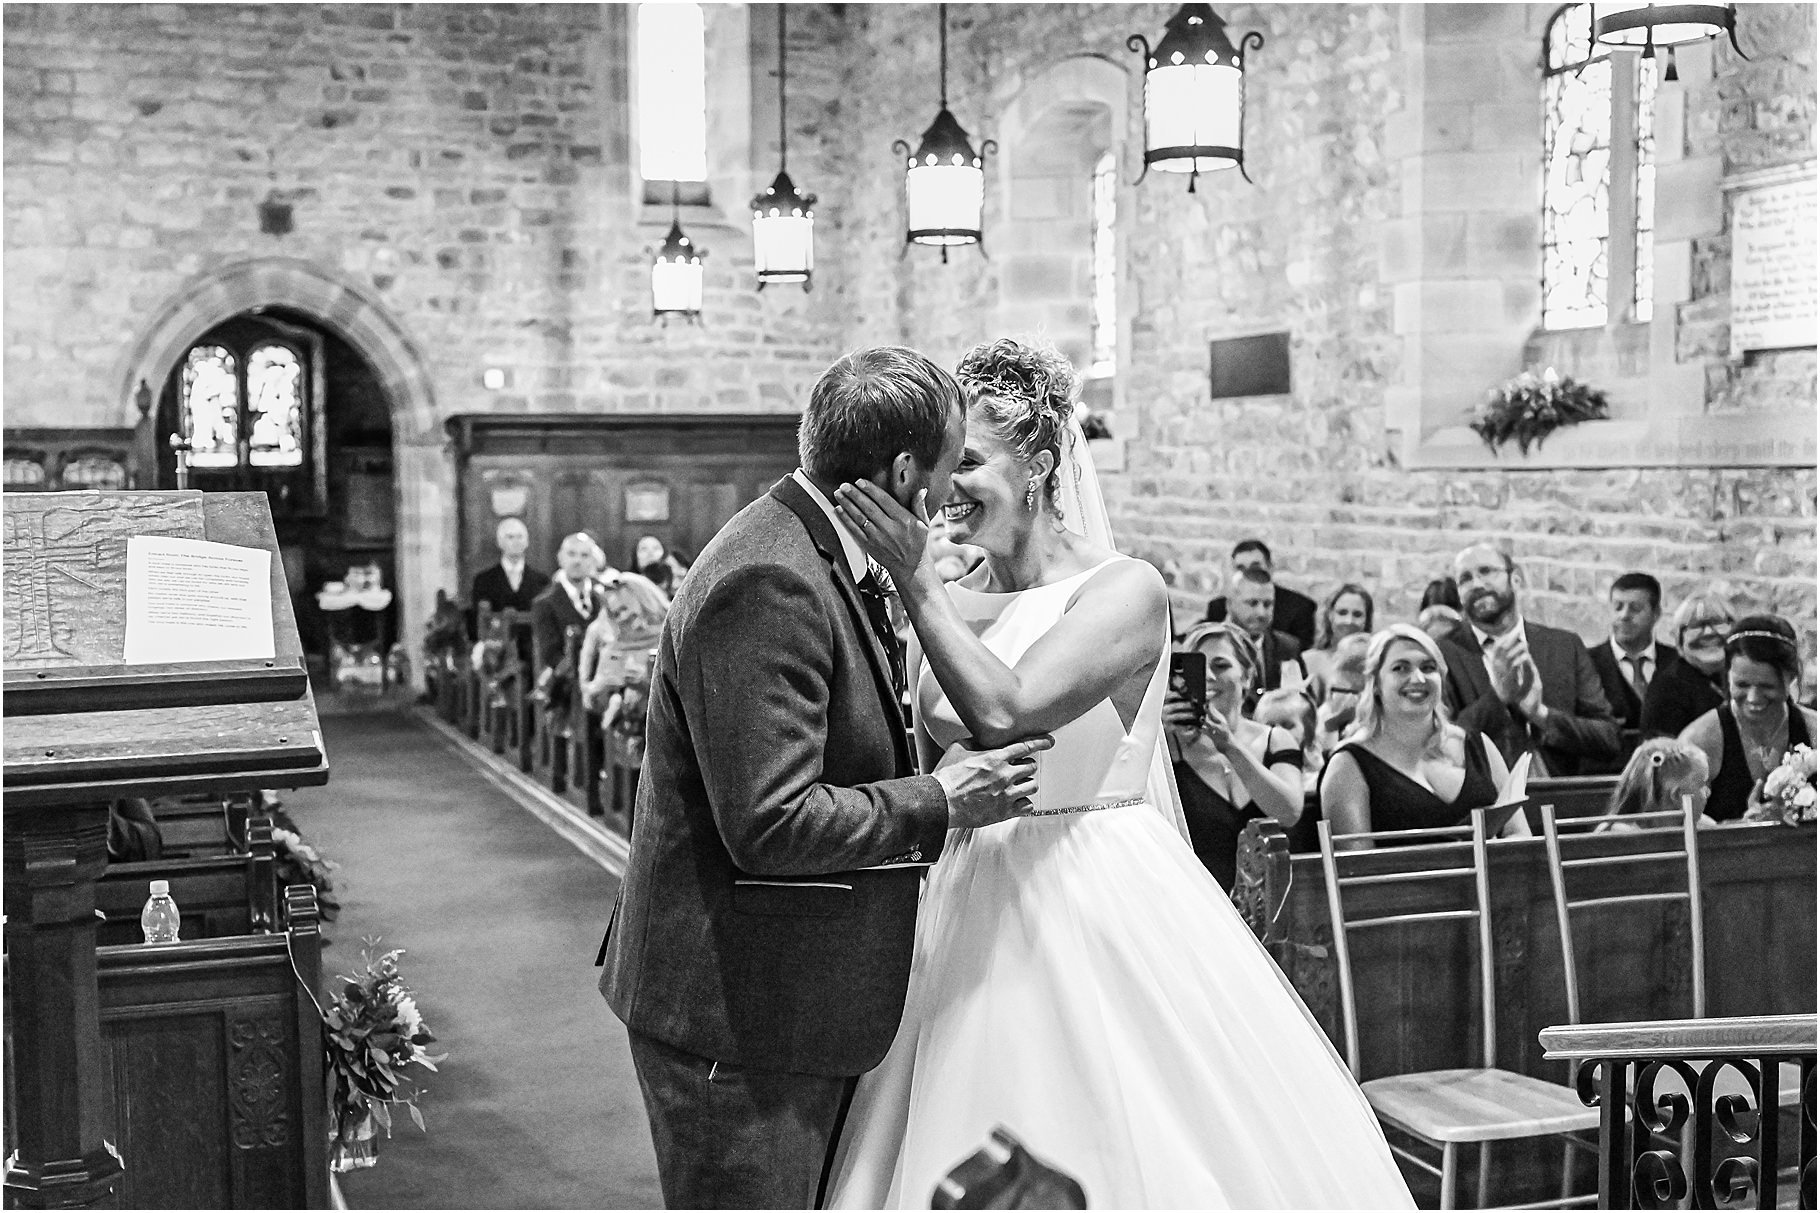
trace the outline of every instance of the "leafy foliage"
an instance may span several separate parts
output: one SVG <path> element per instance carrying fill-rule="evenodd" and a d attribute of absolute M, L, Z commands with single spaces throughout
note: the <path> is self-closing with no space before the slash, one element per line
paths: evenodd
<path fill-rule="evenodd" d="M 1557 374 L 1551 366 L 1539 376 L 1527 370 L 1491 391 L 1469 421 L 1470 426 L 1494 453 L 1506 442 L 1515 441 L 1525 456 L 1532 446 L 1539 448 L 1545 438 L 1559 428 L 1609 416 L 1606 393 Z"/>
<path fill-rule="evenodd" d="M 416 1101 L 423 1092 L 402 1070 L 414 1062 L 434 1072 L 447 1053 L 432 1055 L 426 1049 L 436 1039 L 425 1025 L 411 992 L 401 979 L 396 963 L 401 948 L 374 955 L 380 942 L 378 936 L 363 939 L 361 972 L 336 977 L 344 985 L 323 1012 L 327 1061 L 331 1079 L 331 1103 L 338 1141 L 352 1141 L 357 1126 L 370 1114 L 391 1134 L 393 1106 L 404 1106 L 421 1131 L 425 1125 Z"/>

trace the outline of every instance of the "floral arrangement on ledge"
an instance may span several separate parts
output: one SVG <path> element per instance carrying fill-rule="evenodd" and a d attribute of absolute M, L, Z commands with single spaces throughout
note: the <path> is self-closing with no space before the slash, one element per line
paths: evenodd
<path fill-rule="evenodd" d="M 1799 743 L 1786 753 L 1778 766 L 1767 773 L 1763 782 L 1762 799 L 1767 818 L 1793 825 L 1816 820 L 1816 802 L 1820 797 L 1816 790 L 1816 756 L 1813 748 Z"/>
<path fill-rule="evenodd" d="M 1555 430 L 1589 420 L 1605 419 L 1609 416 L 1606 393 L 1559 374 L 1551 366 L 1538 375 L 1527 370 L 1491 391 L 1470 417 L 1469 425 L 1494 453 L 1506 442 L 1515 441 L 1525 456 L 1533 445 L 1539 449 L 1543 440 Z"/>
<path fill-rule="evenodd" d="M 363 939 L 361 972 L 337 977 L 344 985 L 323 1012 L 327 1061 L 331 1081 L 332 1167 L 339 1172 L 374 1165 L 375 1126 L 383 1126 L 390 1137 L 393 1107 L 403 1105 L 420 1131 L 426 1127 L 416 1101 L 423 1092 L 402 1071 L 413 1062 L 433 1072 L 447 1054 L 430 1055 L 425 1047 L 435 1042 L 396 966 L 401 948 L 377 954 L 378 936 Z"/>
<path fill-rule="evenodd" d="M 319 911 L 323 921 L 333 921 L 340 909 L 331 875 L 340 865 L 323 858 L 293 830 L 275 824 L 271 835 L 277 848 L 276 863 L 279 888 L 294 884 L 308 884 L 316 888 Z"/>

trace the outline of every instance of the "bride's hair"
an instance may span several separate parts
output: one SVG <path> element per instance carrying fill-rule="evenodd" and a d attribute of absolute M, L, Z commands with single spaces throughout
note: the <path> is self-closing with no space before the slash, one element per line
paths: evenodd
<path fill-rule="evenodd" d="M 956 371 L 970 414 L 979 414 L 1027 464 L 1046 449 L 1055 461 L 1045 485 L 1051 511 L 1060 513 L 1060 477 L 1065 444 L 1071 441 L 1068 421 L 1074 410 L 1078 379 L 1069 361 L 1052 345 L 1002 338 L 973 347 L 962 359 Z"/>

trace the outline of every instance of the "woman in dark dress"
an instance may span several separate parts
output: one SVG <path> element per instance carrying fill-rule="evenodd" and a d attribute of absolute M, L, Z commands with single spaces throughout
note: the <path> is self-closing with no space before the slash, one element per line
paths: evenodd
<path fill-rule="evenodd" d="M 1242 629 L 1228 622 L 1198 624 L 1183 640 L 1182 651 L 1203 653 L 1207 660 L 1207 708 L 1203 717 L 1197 706 L 1173 692 L 1165 699 L 1163 715 L 1190 840 L 1197 856 L 1222 887 L 1230 891 L 1234 883 L 1239 836 L 1250 819 L 1271 816 L 1287 829 L 1296 823 L 1303 806 L 1302 751 L 1293 736 L 1284 729 L 1266 726 L 1241 716 L 1242 705 L 1259 676 L 1261 661 L 1255 644 Z"/>
<path fill-rule="evenodd" d="M 1361 696 L 1356 725 L 1328 761 L 1321 778 L 1318 808 L 1337 834 L 1453 826 L 1465 821 L 1472 810 L 1495 803 L 1499 790 L 1482 740 L 1448 721 L 1442 699 L 1447 666 L 1438 645 L 1422 629 L 1396 623 L 1376 634 L 1367 657 L 1367 692 Z M 1523 816 L 1515 813 L 1503 831 L 1507 836 L 1527 834 Z"/>
<path fill-rule="evenodd" d="M 1734 625 L 1735 616 L 1728 603 L 1716 593 L 1699 592 L 1684 600 L 1674 614 L 1679 654 L 1659 668 L 1647 687 L 1642 705 L 1639 726 L 1643 737 L 1676 737 L 1695 720 L 1724 703 L 1725 640 Z"/>
<path fill-rule="evenodd" d="M 1715 821 L 1738 820 L 1760 804 L 1762 781 L 1794 745 L 1813 745 L 1816 724 L 1812 713 L 1795 702 L 1793 693 L 1801 678 L 1801 661 L 1794 626 L 1777 615 L 1754 615 L 1738 621 L 1724 645 L 1728 700 L 1689 725 L 1680 737 L 1705 753 L 1711 774 L 1706 814 Z"/>

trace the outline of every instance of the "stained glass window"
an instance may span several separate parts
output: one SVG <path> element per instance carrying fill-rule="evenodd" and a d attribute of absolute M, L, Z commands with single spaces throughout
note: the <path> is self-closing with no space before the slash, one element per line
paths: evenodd
<path fill-rule="evenodd" d="M 1656 78 L 1653 61 L 1642 61 L 1638 53 L 1597 46 L 1591 37 L 1591 5 L 1576 4 L 1563 7 L 1550 23 L 1545 46 L 1544 121 L 1543 326 L 1551 329 L 1602 326 L 1617 312 L 1619 319 L 1648 319 L 1653 282 L 1653 106 Z"/>
<path fill-rule="evenodd" d="M 1108 150 L 1096 164 L 1092 184 L 1093 206 L 1092 271 L 1093 281 L 1093 356 L 1089 377 L 1107 377 L 1116 373 L 1117 326 L 1116 197 L 1117 181 L 1115 156 Z"/>
<path fill-rule="evenodd" d="M 214 345 L 193 347 L 186 358 L 182 381 L 182 407 L 187 418 L 190 437 L 190 465 L 196 467 L 234 467 L 238 461 L 237 438 L 240 412 L 236 357 L 226 348 Z"/>
<path fill-rule="evenodd" d="M 248 407 L 252 418 L 250 461 L 255 466 L 297 466 L 302 463 L 303 411 L 302 368 L 300 359 L 294 351 L 282 345 L 268 344 L 254 348 L 247 360 Z"/>
<path fill-rule="evenodd" d="M 703 8 L 695 3 L 646 3 L 637 9 L 638 118 L 640 171 L 646 181 L 704 181 L 707 175 L 706 34 Z"/>

